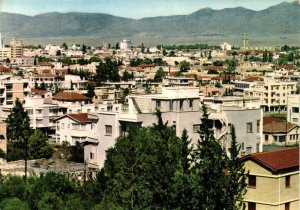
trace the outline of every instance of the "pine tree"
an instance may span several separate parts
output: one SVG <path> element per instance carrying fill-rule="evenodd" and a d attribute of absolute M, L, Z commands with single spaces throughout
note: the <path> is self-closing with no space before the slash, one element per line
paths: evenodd
<path fill-rule="evenodd" d="M 226 155 L 222 148 L 220 144 L 214 137 L 212 129 L 209 126 L 209 115 L 208 110 L 204 103 L 202 103 L 202 110 L 203 114 L 201 120 L 202 121 L 199 133 L 200 137 L 198 140 L 196 147 L 193 153 L 193 157 L 194 165 L 193 170 L 198 178 L 199 191 L 198 195 L 199 205 L 198 209 L 225 209 L 224 194 L 224 188 L 226 183 L 224 170 L 226 166 Z"/>
<path fill-rule="evenodd" d="M 27 168 L 28 148 L 28 140 L 30 132 L 30 120 L 27 111 L 25 111 L 19 99 L 17 98 L 15 102 L 15 105 L 12 110 L 7 119 L 7 135 L 9 141 L 16 142 L 16 144 L 13 144 L 20 149 L 24 149 L 25 147 L 24 157 L 20 157 L 25 159 L 25 178 L 27 175 Z"/>
<path fill-rule="evenodd" d="M 245 205 L 242 201 L 244 196 L 246 192 L 247 187 L 246 180 L 247 174 L 245 170 L 243 162 L 241 161 L 239 157 L 240 145 L 239 146 L 236 140 L 236 138 L 235 129 L 233 125 L 231 127 L 231 147 L 229 148 L 230 156 L 230 157 L 228 161 L 227 171 L 228 169 L 227 182 L 226 192 L 227 204 L 227 208 L 225 209 L 232 210 L 236 210 L 245 209 Z"/>

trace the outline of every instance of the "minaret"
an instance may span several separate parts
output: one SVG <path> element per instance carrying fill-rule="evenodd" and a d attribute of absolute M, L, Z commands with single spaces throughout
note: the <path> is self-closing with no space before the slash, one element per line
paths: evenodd
<path fill-rule="evenodd" d="M 245 32 L 244 34 L 243 41 L 243 48 L 245 51 L 248 46 L 248 36 Z"/>

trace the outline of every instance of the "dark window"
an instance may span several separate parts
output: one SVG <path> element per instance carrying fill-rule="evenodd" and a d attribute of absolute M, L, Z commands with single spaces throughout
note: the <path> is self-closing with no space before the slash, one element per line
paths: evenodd
<path fill-rule="evenodd" d="M 253 127 L 252 122 L 248 122 L 247 125 L 247 133 L 253 133 Z"/>
<path fill-rule="evenodd" d="M 285 203 L 285 210 L 290 210 L 290 203 Z"/>
<path fill-rule="evenodd" d="M 248 177 L 248 186 L 250 187 L 254 187 L 255 189 L 256 185 L 256 176 L 250 175 Z"/>
<path fill-rule="evenodd" d="M 269 138 L 267 137 L 269 137 L 266 133 L 265 136 L 265 142 L 268 142 Z"/>
<path fill-rule="evenodd" d="M 290 187 L 290 176 L 286 176 L 285 179 L 285 187 L 288 188 Z"/>
<path fill-rule="evenodd" d="M 248 202 L 248 210 L 256 210 L 256 203 Z"/>
<path fill-rule="evenodd" d="M 299 113 L 299 107 L 292 107 L 292 112 L 295 113 Z"/>

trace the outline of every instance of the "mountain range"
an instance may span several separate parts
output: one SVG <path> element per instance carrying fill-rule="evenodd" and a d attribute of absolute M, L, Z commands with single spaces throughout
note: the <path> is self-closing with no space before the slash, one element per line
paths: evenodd
<path fill-rule="evenodd" d="M 54 12 L 41 14 L 34 16 L 29 16 L 12 13 L 0 12 L 0 32 L 11 36 L 24 38 L 49 37 L 60 37 L 69 36 L 73 37 L 86 36 L 95 36 L 117 38 L 140 36 L 169 38 L 174 37 L 213 36 L 227 36 L 246 33 L 250 35 L 260 35 L 265 36 L 296 34 L 300 34 L 300 4 L 297 2 L 285 2 L 260 11 L 256 11 L 240 7 L 217 10 L 206 8 L 201 9 L 191 14 L 187 15 L 162 16 L 137 19 L 124 18 L 102 13 L 80 13 L 76 12 L 64 13 L 60 13 Z"/>

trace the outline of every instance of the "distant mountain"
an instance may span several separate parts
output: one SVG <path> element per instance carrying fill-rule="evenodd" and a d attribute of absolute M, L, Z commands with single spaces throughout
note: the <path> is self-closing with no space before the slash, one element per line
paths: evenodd
<path fill-rule="evenodd" d="M 216 10 L 205 8 L 188 15 L 164 16 L 139 19 L 138 20 L 114 16 L 108 14 L 94 13 L 78 13 L 74 12 L 70 13 L 47 13 L 34 16 L 28 16 L 4 12 L 0 13 L 0 32 L 18 37 L 28 38 L 37 37 L 85 36 L 95 36 L 119 38 L 138 35 L 152 36 L 168 38 L 168 37 L 201 36 L 225 36 L 246 33 L 253 35 L 297 34 L 300 33 L 300 6 L 298 2 L 285 3 L 285 2 L 278 5 L 270 7 L 264 10 L 258 11 L 249 10 L 241 7 Z"/>

